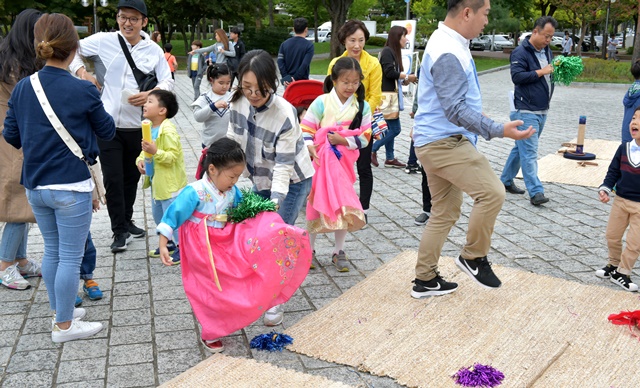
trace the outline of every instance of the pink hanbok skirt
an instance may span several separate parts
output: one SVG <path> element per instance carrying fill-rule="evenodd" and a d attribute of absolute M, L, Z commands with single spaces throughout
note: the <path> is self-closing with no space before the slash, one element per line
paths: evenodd
<path fill-rule="evenodd" d="M 202 339 L 214 340 L 232 333 L 247 326 L 255 321 L 268 309 L 289 300 L 305 279 L 310 267 L 312 254 L 307 232 L 299 228 L 285 224 L 276 212 L 263 212 L 257 216 L 237 224 L 227 223 L 224 228 L 215 228 L 190 221 L 185 222 L 179 229 L 182 276 L 185 291 L 196 317 L 202 326 Z M 199 218 L 206 216 L 197 212 L 193 215 Z"/>

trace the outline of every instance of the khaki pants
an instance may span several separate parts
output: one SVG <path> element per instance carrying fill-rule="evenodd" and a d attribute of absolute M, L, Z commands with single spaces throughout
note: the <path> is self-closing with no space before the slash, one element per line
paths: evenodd
<path fill-rule="evenodd" d="M 614 199 L 606 231 L 606 238 L 609 251 L 609 256 L 608 263 L 614 266 L 619 267 L 617 271 L 622 274 L 630 275 L 637 259 L 640 254 L 640 203 L 617 196 Z M 628 226 L 629 227 L 626 240 L 626 248 L 622 251 L 622 238 Z"/>
<path fill-rule="evenodd" d="M 460 256 L 466 259 L 473 259 L 486 256 L 489 251 L 494 225 L 505 198 L 505 188 L 492 169 L 487 159 L 461 134 L 437 141 L 415 149 L 417 155 L 428 176 L 428 183 L 432 198 L 431 216 L 426 226 L 421 239 L 416 267 L 416 278 L 425 281 L 433 279 L 438 273 L 438 262 L 442 248 L 452 227 L 460 217 L 464 191 L 475 201 L 469 217 L 467 239 Z"/>

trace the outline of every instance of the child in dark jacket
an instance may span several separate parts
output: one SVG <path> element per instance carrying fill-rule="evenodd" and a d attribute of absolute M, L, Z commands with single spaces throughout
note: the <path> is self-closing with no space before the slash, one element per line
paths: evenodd
<path fill-rule="evenodd" d="M 640 106 L 635 110 L 629 126 L 632 141 L 622 143 L 618 148 L 609 168 L 603 183 L 599 188 L 599 200 L 604 203 L 609 202 L 614 187 L 617 195 L 613 203 L 606 231 L 606 236 L 609 253 L 608 264 L 604 267 L 596 271 L 596 276 L 609 279 L 613 283 L 630 292 L 638 291 L 638 285 L 631 281 L 630 276 L 640 253 Z M 622 250 L 622 239 L 627 227 L 626 248 Z"/>

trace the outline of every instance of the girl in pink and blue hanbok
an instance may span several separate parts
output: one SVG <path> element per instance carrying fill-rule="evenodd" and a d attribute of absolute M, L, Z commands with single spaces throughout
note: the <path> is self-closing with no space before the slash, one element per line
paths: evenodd
<path fill-rule="evenodd" d="M 359 149 L 366 147 L 371 140 L 371 110 L 364 98 L 364 88 L 361 82 L 363 75 L 358 61 L 347 56 L 336 61 L 329 76 L 325 80 L 324 88 L 325 93 L 314 100 L 301 123 L 303 134 L 316 170 L 313 180 L 306 210 L 307 224 L 312 247 L 317 233 L 335 232 L 336 246 L 331 260 L 339 272 L 348 272 L 347 259 L 344 248 L 347 232 L 361 229 L 365 224 L 365 216 L 359 199 L 353 186 L 356 180 L 354 166 L 359 156 Z"/>
<path fill-rule="evenodd" d="M 203 178 L 185 187 L 166 211 L 157 229 L 160 236 L 160 254 L 164 265 L 171 265 L 171 258 L 166 245 L 174 230 L 179 227 L 183 286 L 195 315 L 202 327 L 202 341 L 207 351 L 220 353 L 224 348 L 221 338 L 247 326 L 259 318 L 267 309 L 287 301 L 300 286 L 308 272 L 311 261 L 311 249 L 306 231 L 284 223 L 276 212 L 261 212 L 255 217 L 236 223 L 227 222 L 228 210 L 242 202 L 242 194 L 235 184 L 245 168 L 246 164 L 244 152 L 236 142 L 225 137 L 213 143 L 209 148 L 203 163 Z"/>

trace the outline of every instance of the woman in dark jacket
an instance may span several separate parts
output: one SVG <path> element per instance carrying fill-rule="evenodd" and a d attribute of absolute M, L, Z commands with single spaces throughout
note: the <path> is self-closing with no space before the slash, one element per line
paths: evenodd
<path fill-rule="evenodd" d="M 45 113 L 30 78 L 24 78 L 16 84 L 9 101 L 9 108 L 4 124 L 3 136 L 8 143 L 18 149 L 22 148 L 24 156 L 21 183 L 25 186 L 28 200 L 32 208 L 44 241 L 42 272 L 54 317 L 52 342 L 64 342 L 90 336 L 102 330 L 102 324 L 98 322 L 88 322 L 79 320 L 84 314 L 77 314 L 74 307 L 80 274 L 80 265 L 84 252 L 92 216 L 92 192 L 94 184 L 86 163 L 93 164 L 98 156 L 97 136 L 104 140 L 111 140 L 115 135 L 115 121 L 105 110 L 96 87 L 89 82 L 77 79 L 67 71 L 80 43 L 71 19 L 61 14 L 43 14 L 35 25 L 34 30 L 37 58 L 47 61 L 45 67 L 36 74 L 41 84 L 42 93 L 48 101 L 45 105 L 50 107 L 80 148 L 85 162 L 75 156 L 54 127 Z"/>
<path fill-rule="evenodd" d="M 393 26 L 389 31 L 388 39 L 379 57 L 383 75 L 382 80 L 382 92 L 397 92 L 400 100 L 403 97 L 400 89 L 400 82 L 406 85 L 417 80 L 415 74 L 405 74 L 401 56 L 401 50 L 407 43 L 407 36 L 408 31 L 403 26 Z M 384 144 L 386 152 L 386 159 L 383 166 L 388 167 L 403 168 L 407 166 L 395 158 L 394 149 L 394 139 L 401 131 L 401 125 L 399 117 L 394 119 L 387 119 L 388 128 L 386 136 L 379 140 L 375 141 L 373 148 L 372 159 L 377 166 L 377 152 Z"/>

